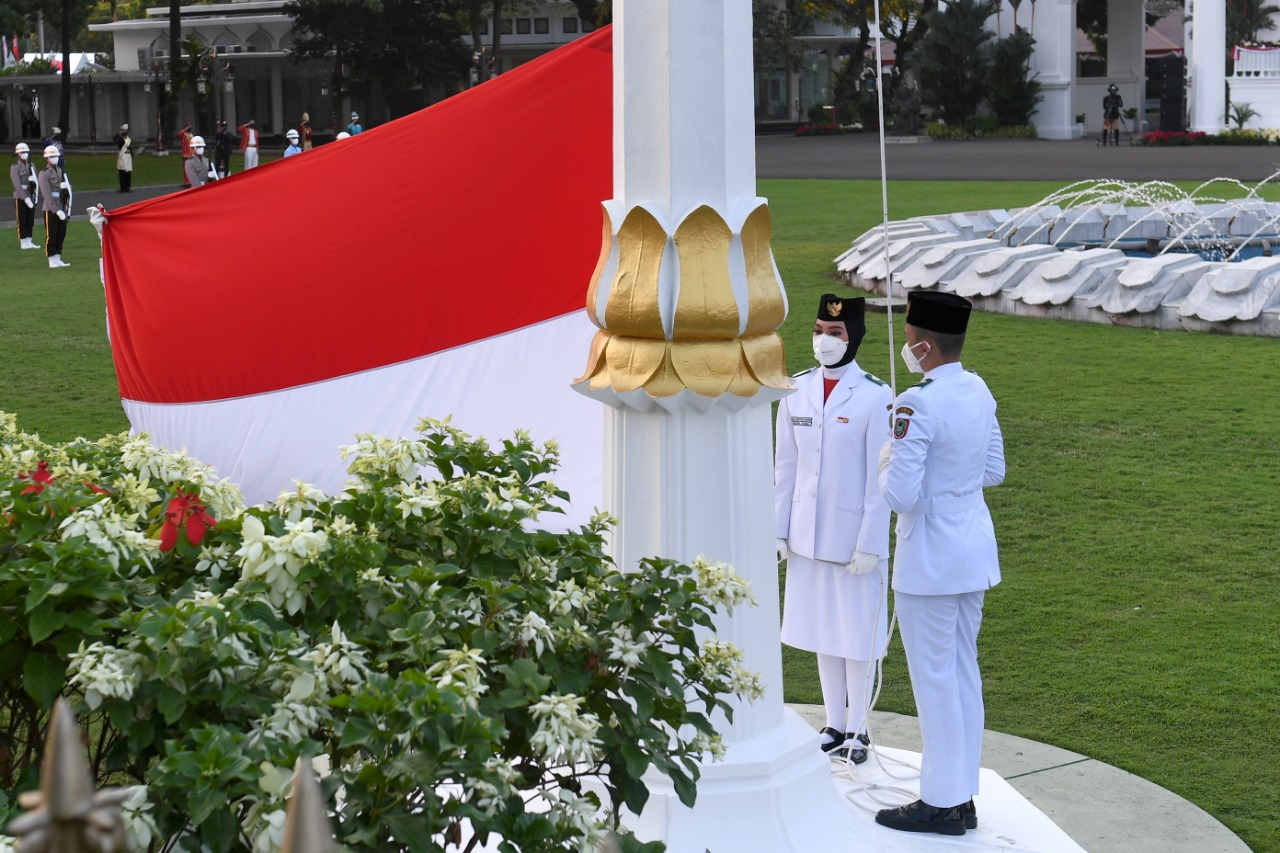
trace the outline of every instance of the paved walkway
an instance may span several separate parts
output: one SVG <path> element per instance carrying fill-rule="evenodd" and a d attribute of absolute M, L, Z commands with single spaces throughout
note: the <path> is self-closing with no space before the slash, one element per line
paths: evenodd
<path fill-rule="evenodd" d="M 1095 178 L 1110 178 L 1134 181 L 1155 180 L 1208 180 L 1222 175 L 1253 184 L 1280 171 L 1280 146 L 1200 146 L 1154 147 L 1141 146 L 1097 147 L 1092 139 L 1071 141 L 1011 140 L 933 142 L 925 140 L 918 142 L 894 142 L 885 148 L 889 179 L 968 180 L 1050 180 L 1067 182 Z M 782 135 L 757 137 L 757 175 L 762 178 L 880 179 L 878 134 L 862 133 L 808 138 Z"/>
<path fill-rule="evenodd" d="M 1248 853 L 1249 848 L 1227 828 L 1194 804 L 1144 779 L 1076 753 L 1010 735 L 988 731 L 984 734 L 983 767 L 992 769 L 1089 853 Z M 916 752 L 922 747 L 916 717 L 872 711 L 871 730 L 875 743 Z M 821 705 L 789 705 L 817 729 L 826 723 Z"/>

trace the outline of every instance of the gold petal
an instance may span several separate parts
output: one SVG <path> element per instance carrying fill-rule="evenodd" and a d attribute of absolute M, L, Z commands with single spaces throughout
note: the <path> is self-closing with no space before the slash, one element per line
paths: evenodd
<path fill-rule="evenodd" d="M 741 353 L 740 345 L 736 340 L 722 341 L 677 341 L 672 342 L 671 354 L 672 364 L 680 378 L 691 391 L 705 397 L 717 397 L 724 393 L 737 372 Z"/>
<path fill-rule="evenodd" d="M 761 386 L 759 382 L 751 372 L 744 353 L 740 353 L 737 371 L 727 388 L 729 393 L 739 397 L 750 397 L 757 393 Z"/>
<path fill-rule="evenodd" d="M 667 235 L 656 218 L 644 208 L 636 206 L 628 213 L 618 233 L 619 261 L 606 306 L 605 327 L 614 334 L 659 340 L 665 338 L 659 308 L 659 272 Z"/>
<path fill-rule="evenodd" d="M 590 346 L 586 368 L 583 374 L 572 382 L 576 384 L 589 379 L 600 371 L 603 364 L 603 358 L 609 336 L 604 331 L 598 331 L 594 336 Z"/>
<path fill-rule="evenodd" d="M 738 337 L 739 313 L 729 273 L 728 258 L 733 233 L 721 216 L 711 207 L 704 205 L 694 210 L 678 226 L 674 237 L 679 259 L 680 282 L 672 337 L 678 340 L 729 339 Z"/>
<path fill-rule="evenodd" d="M 670 354 L 671 342 L 668 342 L 661 367 L 645 385 L 645 390 L 651 397 L 662 398 L 673 396 L 683 390 L 685 386 L 677 374 L 672 363 Z"/>
<path fill-rule="evenodd" d="M 656 373 L 663 363 L 666 347 L 666 341 L 612 336 L 605 353 L 611 386 L 615 392 L 622 393 L 640 388 Z"/>
<path fill-rule="evenodd" d="M 604 324 L 597 314 L 597 299 L 600 280 L 607 263 L 612 247 L 613 239 L 611 219 L 607 209 L 602 208 L 603 221 L 602 248 L 596 267 L 592 275 L 586 298 L 586 307 L 588 315 L 594 324 L 603 329 Z"/>
<path fill-rule="evenodd" d="M 745 259 L 748 299 L 748 320 L 744 335 L 749 336 L 772 332 L 782 325 L 786 314 L 782 286 L 777 276 L 771 249 L 772 224 L 768 204 L 761 204 L 747 218 L 742 228 L 741 239 Z"/>
<path fill-rule="evenodd" d="M 790 390 L 794 388 L 785 371 L 785 361 L 783 344 L 779 336 L 774 333 L 741 339 L 740 343 L 747 362 L 753 374 L 761 385 L 780 390 Z"/>

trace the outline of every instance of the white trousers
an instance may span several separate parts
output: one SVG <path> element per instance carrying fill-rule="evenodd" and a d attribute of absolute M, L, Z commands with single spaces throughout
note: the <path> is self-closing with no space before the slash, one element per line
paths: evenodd
<path fill-rule="evenodd" d="M 258 166 L 258 148 L 254 146 L 244 148 L 244 169 L 250 169 Z"/>
<path fill-rule="evenodd" d="M 985 717 L 977 655 L 977 644 L 985 591 L 958 594 L 921 596 L 896 592 L 895 603 L 923 740 L 920 788 L 922 801 L 944 809 L 964 803 L 977 793 Z"/>

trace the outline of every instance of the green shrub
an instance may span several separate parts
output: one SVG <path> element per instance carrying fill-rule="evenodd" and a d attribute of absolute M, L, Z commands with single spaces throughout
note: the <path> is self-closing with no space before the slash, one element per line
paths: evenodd
<path fill-rule="evenodd" d="M 1038 132 L 1035 124 L 1021 124 L 1023 125 L 1002 126 L 988 134 L 988 138 L 1013 139 L 1033 139 L 1038 138 Z"/>
<path fill-rule="evenodd" d="M 963 128 L 955 126 L 949 125 L 942 121 L 936 121 L 929 123 L 926 127 L 926 133 L 931 140 L 957 140 L 966 138 L 966 134 Z"/>
<path fill-rule="evenodd" d="M 807 115 L 809 123 L 814 125 L 826 123 L 828 122 L 827 112 L 821 104 L 812 104 L 807 111 Z"/>
<path fill-rule="evenodd" d="M 972 115 L 965 119 L 963 126 L 966 136 L 981 138 L 993 133 L 1001 126 L 998 117 L 991 115 Z"/>
<path fill-rule="evenodd" d="M 561 535 L 535 529 L 534 519 L 566 496 L 551 483 L 557 452 L 520 434 L 494 449 L 443 422 L 423 421 L 414 440 L 363 436 L 342 451 L 352 478 L 336 496 L 302 484 L 266 506 L 244 507 L 236 489 L 197 462 L 126 434 L 54 446 L 17 431 L 13 417 L 0 413 L 0 697 L 9 713 L 0 818 L 7 824 L 16 792 L 36 786 L 44 722 L 57 692 L 69 695 L 91 740 L 86 743 L 96 779 L 143 783 L 127 816 L 136 847 L 243 852 L 278 849 L 289 777 L 299 756 L 324 758 L 324 785 L 341 845 L 349 851 L 443 851 L 446 838 L 500 836 L 514 849 L 549 851 L 593 848 L 612 830 L 623 806 L 639 812 L 648 795 L 640 776 L 651 768 L 669 775 L 682 802 L 693 803 L 698 759 L 723 751 L 709 715 L 732 712 L 726 697 L 760 695 L 759 679 L 741 667 L 741 653 L 712 634 L 714 611 L 750 600 L 746 584 L 724 565 L 652 559 L 624 574 L 605 555 L 606 516 Z M 641 850 L 640 842 L 622 832 L 623 849 Z"/>
<path fill-rule="evenodd" d="M 996 41 L 991 56 L 991 64 L 986 79 L 986 98 L 999 126 L 1020 126 L 1029 124 L 1038 104 L 1043 101 L 1042 84 L 1030 73 L 1031 59 L 1034 50 L 1035 40 L 1027 30 L 1019 30 Z"/>

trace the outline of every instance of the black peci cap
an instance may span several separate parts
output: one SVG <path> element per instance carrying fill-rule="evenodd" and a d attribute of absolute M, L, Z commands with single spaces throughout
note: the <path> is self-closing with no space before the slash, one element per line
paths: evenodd
<path fill-rule="evenodd" d="M 847 298 L 828 293 L 821 296 L 816 319 L 825 322 L 844 322 L 848 324 L 864 324 L 865 310 L 865 297 Z"/>
<path fill-rule="evenodd" d="M 928 331 L 952 335 L 965 333 L 973 305 L 962 297 L 949 293 L 930 291 L 910 291 L 907 298 L 906 323 Z"/>

